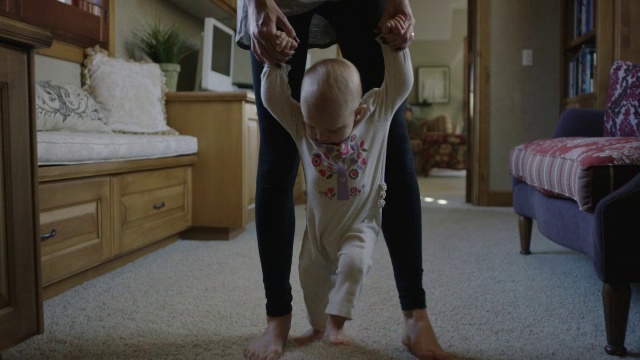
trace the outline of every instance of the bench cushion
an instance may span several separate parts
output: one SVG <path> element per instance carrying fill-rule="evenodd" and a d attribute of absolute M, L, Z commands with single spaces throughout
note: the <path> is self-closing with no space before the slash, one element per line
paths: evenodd
<path fill-rule="evenodd" d="M 102 162 L 158 158 L 192 154 L 196 154 L 198 146 L 196 137 L 185 135 L 150 135 L 116 134 L 85 133 L 53 131 L 39 131 L 37 135 L 38 165 L 76 164 Z"/>
<path fill-rule="evenodd" d="M 511 175 L 525 182 L 548 195 L 567 197 L 577 201 L 581 210 L 593 211 L 598 201 L 613 191 L 621 187 L 640 171 L 640 137 L 605 137 L 585 138 L 581 137 L 569 138 L 556 138 L 542 139 L 518 145 L 510 150 L 509 165 Z"/>

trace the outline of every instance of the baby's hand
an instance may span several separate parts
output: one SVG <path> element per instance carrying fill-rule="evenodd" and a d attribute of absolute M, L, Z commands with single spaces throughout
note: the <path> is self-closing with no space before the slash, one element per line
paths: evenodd
<path fill-rule="evenodd" d="M 277 30 L 276 33 L 276 50 L 279 51 L 292 51 L 296 49 L 297 47 L 297 42 L 293 39 L 288 37 L 286 33 L 279 30 Z"/>
<path fill-rule="evenodd" d="M 405 18 L 403 15 L 398 15 L 393 18 L 389 20 L 388 20 L 383 29 L 382 33 L 384 34 L 393 33 L 398 34 L 402 34 L 406 31 Z"/>

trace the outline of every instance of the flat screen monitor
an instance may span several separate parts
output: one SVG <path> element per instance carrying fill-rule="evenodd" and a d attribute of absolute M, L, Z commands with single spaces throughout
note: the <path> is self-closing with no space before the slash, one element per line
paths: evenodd
<path fill-rule="evenodd" d="M 205 25 L 199 62 L 201 63 L 200 70 L 201 81 L 199 85 L 201 90 L 218 91 L 230 91 L 234 90 L 232 79 L 234 60 L 235 32 L 231 29 L 214 18 L 205 18 Z"/>

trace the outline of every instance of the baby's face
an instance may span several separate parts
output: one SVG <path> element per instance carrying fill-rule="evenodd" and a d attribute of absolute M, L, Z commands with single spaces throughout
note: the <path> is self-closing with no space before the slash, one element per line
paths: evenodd
<path fill-rule="evenodd" d="M 339 144 L 351 135 L 354 125 L 354 118 L 355 114 L 346 115 L 337 117 L 327 116 L 325 111 L 311 111 L 306 113 L 304 121 L 307 135 L 311 140 L 319 142 L 323 144 Z"/>

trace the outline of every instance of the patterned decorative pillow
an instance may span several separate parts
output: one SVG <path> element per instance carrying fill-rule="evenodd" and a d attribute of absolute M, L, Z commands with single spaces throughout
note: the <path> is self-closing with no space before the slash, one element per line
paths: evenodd
<path fill-rule="evenodd" d="M 629 136 L 636 137 L 640 136 L 640 63 L 635 63 L 624 61 L 615 61 L 610 72 L 610 82 L 608 96 L 608 101 L 605 113 L 604 132 L 604 136 L 623 137 Z"/>
<path fill-rule="evenodd" d="M 108 120 L 98 105 L 87 92 L 75 85 L 59 83 L 51 81 L 36 81 L 36 127 L 38 131 L 66 131 L 100 133 L 112 133 L 111 129 L 106 124 Z"/>
<path fill-rule="evenodd" d="M 163 73 L 158 64 L 129 61 L 110 57 L 107 52 L 96 45 L 95 47 L 86 49 L 83 70 L 83 88 L 89 92 L 101 107 L 109 119 L 108 125 L 114 132 L 127 133 L 168 134 L 178 133 L 166 124 L 165 94 L 167 90 Z"/>

